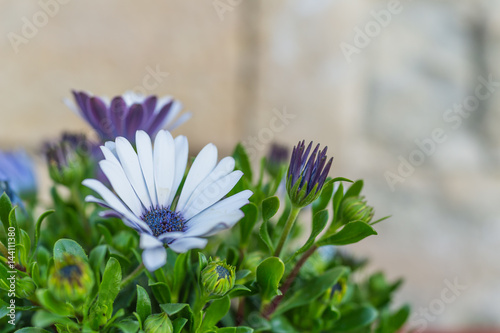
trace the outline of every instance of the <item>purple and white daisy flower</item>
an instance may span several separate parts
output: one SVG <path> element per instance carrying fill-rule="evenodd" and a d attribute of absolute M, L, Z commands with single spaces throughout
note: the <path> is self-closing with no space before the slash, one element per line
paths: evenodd
<path fill-rule="evenodd" d="M 103 142 L 113 140 L 119 136 L 125 137 L 130 141 L 134 143 L 135 139 L 135 134 L 137 130 L 142 130 L 146 132 L 151 136 L 155 136 L 158 131 L 162 129 L 173 130 L 188 120 L 192 115 L 188 112 L 179 116 L 182 109 L 182 104 L 169 96 L 160 98 L 153 95 L 147 96 L 130 91 L 125 93 L 121 96 L 116 96 L 110 102 L 107 98 L 94 96 L 92 94 L 80 91 L 72 91 L 76 104 L 66 99 L 65 102 L 67 106 L 91 125 L 97 133 Z"/>
<path fill-rule="evenodd" d="M 143 263 L 148 270 L 153 271 L 163 266 L 166 262 L 165 244 L 176 252 L 181 253 L 194 248 L 204 248 L 208 242 L 204 237 L 212 235 L 224 229 L 230 228 L 244 216 L 240 208 L 248 203 L 253 192 L 246 190 L 225 198 L 243 175 L 242 171 L 234 171 L 235 163 L 233 157 L 226 157 L 217 163 L 217 148 L 212 144 L 206 145 L 199 153 L 190 168 L 182 188 L 180 186 L 185 174 L 188 158 L 188 142 L 186 136 L 179 136 L 174 139 L 168 131 L 160 130 L 156 136 L 153 147 L 150 136 L 145 131 L 137 131 L 136 136 L 137 153 L 129 141 L 123 137 L 116 138 L 115 142 L 107 142 L 101 149 L 106 158 L 98 163 L 117 195 L 96 179 L 86 179 L 83 184 L 98 193 L 102 199 L 90 195 L 85 200 L 89 202 L 94 202 L 111 209 L 101 215 L 118 217 L 140 234 L 140 246 L 143 250 Z"/>

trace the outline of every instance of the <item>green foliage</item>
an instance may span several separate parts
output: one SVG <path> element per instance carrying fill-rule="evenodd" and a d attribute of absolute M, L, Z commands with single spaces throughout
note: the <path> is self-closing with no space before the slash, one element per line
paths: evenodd
<path fill-rule="evenodd" d="M 363 180 L 354 182 L 342 177 L 327 180 L 321 191 L 307 198 L 302 197 L 304 193 L 297 193 L 297 197 L 311 203 L 311 225 L 306 227 L 308 216 L 288 198 L 283 188 L 287 165 L 278 163 L 269 168 L 266 158 L 261 159 L 260 170 L 252 170 L 252 164 L 243 144 L 234 149 L 235 167 L 246 174 L 228 195 L 247 189 L 253 191 L 252 201 L 241 209 L 245 215 L 232 230 L 210 238 L 205 249 L 195 249 L 179 254 L 167 248 L 167 264 L 153 272 L 146 271 L 142 265 L 139 235 L 117 218 L 100 218 L 103 208 L 83 203 L 87 190 L 78 184 L 54 184 L 51 190 L 52 207 L 38 217 L 13 206 L 7 194 L 0 195 L 0 251 L 0 290 L 0 327 L 8 327 L 3 332 L 83 332 L 125 333 L 152 332 L 196 333 L 305 332 L 362 332 L 397 333 L 409 318 L 410 310 L 407 305 L 397 309 L 392 308 L 393 295 L 402 284 L 402 280 L 388 281 L 382 273 L 376 273 L 361 281 L 353 279 L 353 272 L 362 269 L 364 262 L 350 256 L 343 246 L 359 242 L 368 236 L 377 235 L 373 225 L 385 218 L 371 223 L 372 210 L 364 210 L 367 206 L 362 196 Z M 9 324 L 10 278 L 14 271 L 16 313 L 13 327 Z M 65 294 L 73 282 L 78 295 Z"/>

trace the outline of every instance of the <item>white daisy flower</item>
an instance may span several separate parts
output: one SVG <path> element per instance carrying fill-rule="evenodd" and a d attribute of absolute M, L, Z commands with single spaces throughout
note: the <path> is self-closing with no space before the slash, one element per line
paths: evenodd
<path fill-rule="evenodd" d="M 144 250 L 142 256 L 145 267 L 151 272 L 166 264 L 166 245 L 176 252 L 181 253 L 194 248 L 204 248 L 208 242 L 204 237 L 212 235 L 221 230 L 230 228 L 244 216 L 240 208 L 249 202 L 249 197 L 253 194 L 249 189 L 224 198 L 244 174 L 240 171 L 233 171 L 236 163 L 232 157 L 226 157 L 217 163 L 217 148 L 212 144 L 208 144 L 201 150 L 190 168 L 183 186 L 179 188 L 185 173 L 188 159 L 188 142 L 186 136 L 179 136 L 174 139 L 168 130 L 160 130 L 156 136 L 153 147 L 150 136 L 144 131 L 136 131 L 137 154 L 129 141 L 122 137 L 117 137 L 115 142 L 109 141 L 101 148 L 106 158 L 98 163 L 114 190 L 116 195 L 98 180 L 86 179 L 83 184 L 98 193 L 102 199 L 87 195 L 86 201 L 94 202 L 111 209 L 101 215 L 118 217 L 140 234 L 140 247 Z"/>

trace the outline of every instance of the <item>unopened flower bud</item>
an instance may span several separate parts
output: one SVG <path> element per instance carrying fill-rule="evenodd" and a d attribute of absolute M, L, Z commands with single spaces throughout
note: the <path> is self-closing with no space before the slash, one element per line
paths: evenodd
<path fill-rule="evenodd" d="M 208 264 L 202 271 L 201 276 L 203 286 L 208 293 L 218 295 L 223 295 L 229 291 L 234 287 L 235 279 L 235 267 L 226 264 L 225 260 L 223 261 L 215 261 Z"/>
<path fill-rule="evenodd" d="M 341 278 L 330 290 L 330 296 L 333 303 L 334 304 L 339 304 L 342 300 L 345 295 L 347 288 L 347 282 L 345 278 Z"/>
<path fill-rule="evenodd" d="M 23 277 L 25 278 L 18 279 L 16 282 L 16 294 L 21 298 L 28 298 L 35 292 L 36 288 L 36 286 L 33 280 L 29 277 Z"/>
<path fill-rule="evenodd" d="M 150 315 L 146 320 L 144 324 L 144 329 L 146 333 L 173 333 L 173 327 L 172 323 L 170 319 L 166 313 L 160 313 L 158 314 Z"/>
<path fill-rule="evenodd" d="M 56 262 L 50 273 L 48 284 L 49 289 L 56 298 L 62 301 L 81 301 L 89 294 L 94 284 L 94 279 L 92 271 L 87 262 L 76 256 L 67 254 L 61 262 Z"/>
<path fill-rule="evenodd" d="M 341 217 L 344 224 L 349 222 L 356 221 L 361 221 L 366 223 L 370 222 L 374 214 L 374 211 L 372 207 L 368 205 L 364 197 L 351 196 L 344 199 L 342 203 L 341 212 Z"/>
<path fill-rule="evenodd" d="M 309 157 L 312 145 L 312 141 L 306 149 L 304 141 L 301 141 L 293 150 L 287 175 L 287 181 L 286 185 L 288 194 L 292 204 L 296 207 L 303 207 L 308 205 L 318 198 L 321 193 L 322 189 L 327 177 L 332 164 L 333 158 L 327 161 L 327 146 L 319 152 L 319 143 Z"/>

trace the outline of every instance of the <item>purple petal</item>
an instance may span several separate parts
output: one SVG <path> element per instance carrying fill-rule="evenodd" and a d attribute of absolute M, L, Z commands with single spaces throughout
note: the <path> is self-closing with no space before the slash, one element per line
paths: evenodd
<path fill-rule="evenodd" d="M 109 118 L 108 114 L 108 110 L 105 103 L 101 99 L 97 97 L 92 97 L 89 101 L 90 109 L 90 113 L 93 118 L 95 122 L 94 128 L 102 133 L 101 136 L 104 139 L 113 139 L 112 132 L 112 127 Z"/>
<path fill-rule="evenodd" d="M 152 116 L 156 107 L 157 101 L 157 97 L 153 95 L 145 99 L 143 103 L 145 114 L 145 127 L 147 128 L 149 124 L 153 121 Z"/>
<path fill-rule="evenodd" d="M 125 129 L 127 134 L 127 138 L 135 143 L 135 132 L 139 129 L 142 124 L 144 116 L 144 112 L 142 104 L 133 104 L 130 108 L 128 114 L 125 119 Z"/>
<path fill-rule="evenodd" d="M 158 131 L 159 130 L 160 130 L 164 123 L 164 121 L 168 114 L 172 106 L 174 101 L 173 100 L 163 106 L 162 108 L 157 114 L 153 121 L 149 126 L 146 131 L 148 132 L 148 134 L 152 135 Z"/>
<path fill-rule="evenodd" d="M 121 136 L 125 135 L 124 130 L 124 121 L 127 109 L 126 103 L 122 97 L 119 96 L 112 99 L 110 106 L 110 117 L 114 132 L 114 136 Z"/>

